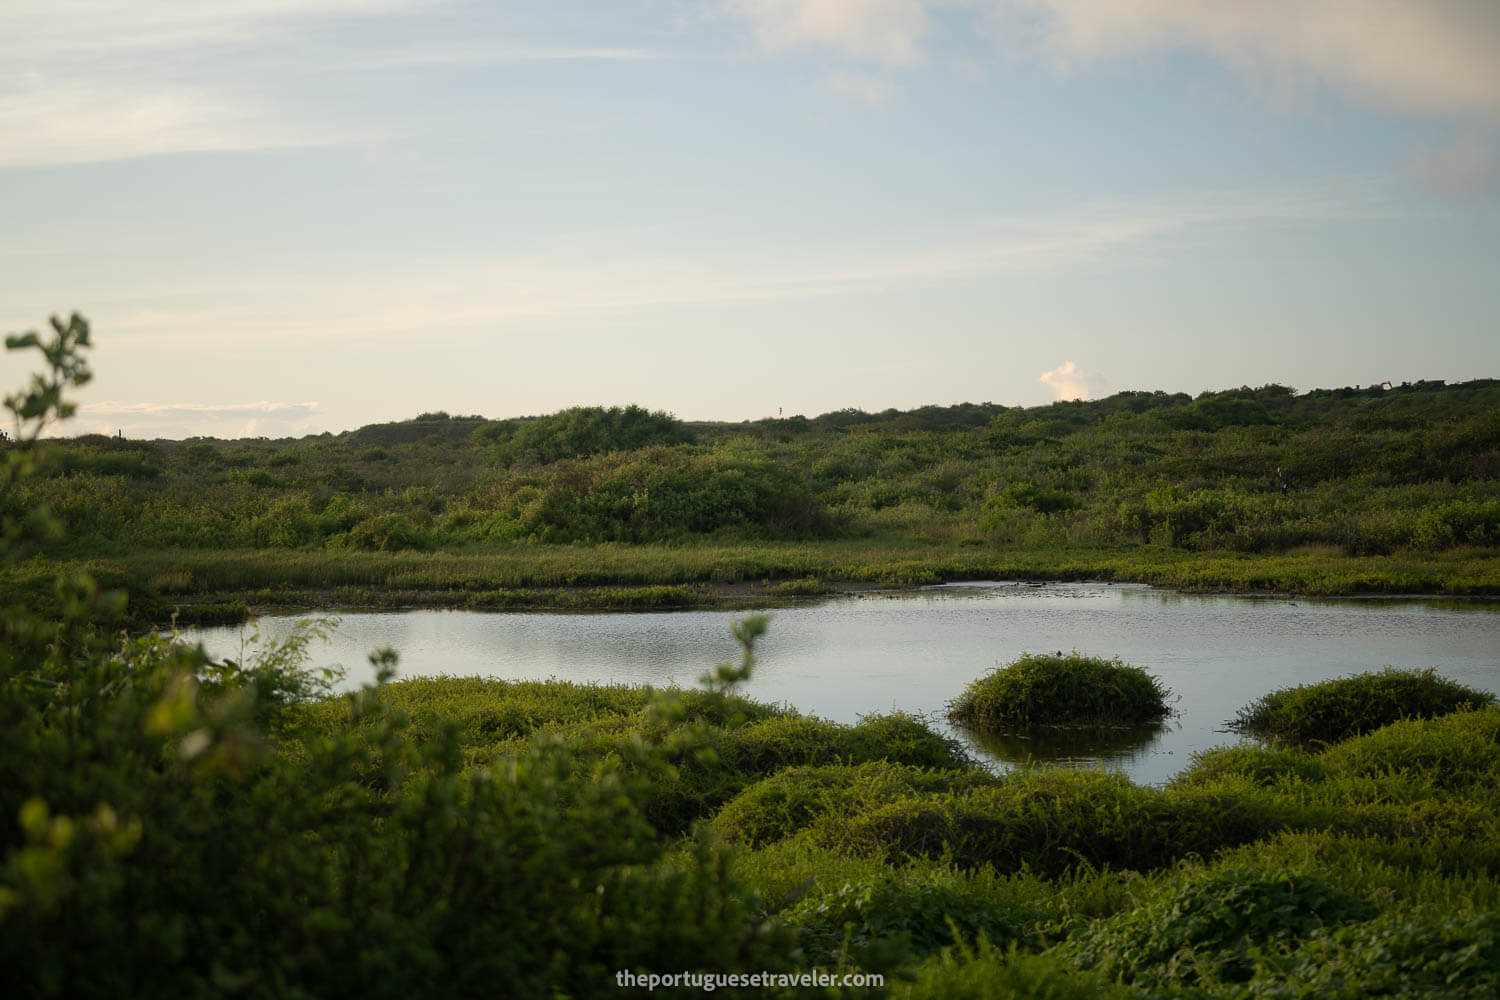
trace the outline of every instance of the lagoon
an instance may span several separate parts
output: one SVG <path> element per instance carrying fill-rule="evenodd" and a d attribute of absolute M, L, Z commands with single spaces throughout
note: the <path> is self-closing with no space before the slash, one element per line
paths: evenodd
<path fill-rule="evenodd" d="M 757 646 L 758 664 L 745 694 L 839 722 L 893 709 L 931 716 L 935 725 L 962 738 L 978 758 L 1001 770 L 1027 758 L 1118 766 L 1139 783 L 1162 783 L 1188 765 L 1193 752 L 1239 740 L 1223 728 L 1239 708 L 1273 689 L 1389 666 L 1436 668 L 1443 676 L 1500 695 L 1500 606 L 1492 602 L 1373 598 L 1319 599 L 1185 594 L 1138 585 L 1021 583 L 992 581 L 846 596 L 772 610 L 770 630 Z M 340 664 L 347 670 L 346 689 L 371 680 L 368 652 L 388 645 L 400 654 L 399 676 L 469 675 L 607 683 L 694 686 L 704 670 L 738 655 L 728 625 L 743 613 L 716 611 L 575 614 L 418 611 L 343 614 L 328 644 L 311 648 L 314 665 Z M 1061 651 L 1123 659 L 1154 672 L 1174 692 L 1177 715 L 1159 732 L 1075 736 L 1042 731 L 984 740 L 951 729 L 943 718 L 944 706 L 972 680 L 1026 652 Z M 241 658 L 267 639 L 283 639 L 305 615 L 263 616 L 244 627 L 194 629 L 184 634 L 218 657 Z"/>

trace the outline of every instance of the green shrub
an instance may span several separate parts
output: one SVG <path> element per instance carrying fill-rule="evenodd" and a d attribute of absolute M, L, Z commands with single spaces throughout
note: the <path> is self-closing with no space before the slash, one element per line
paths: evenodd
<path fill-rule="evenodd" d="M 369 518 L 354 525 L 343 539 L 348 547 L 367 550 L 392 552 L 412 549 L 431 549 L 431 542 L 426 532 L 413 525 L 407 515 L 396 513 L 386 513 Z"/>
<path fill-rule="evenodd" d="M 1100 976 L 1080 972 L 1071 964 L 1050 955 L 1031 955 L 1014 951 L 1007 952 L 983 940 L 976 948 L 962 947 L 947 950 L 918 967 L 913 981 L 896 985 L 891 995 L 904 1000 L 942 998 L 946 1000 L 1117 1000 L 1137 996 Z"/>
<path fill-rule="evenodd" d="M 1456 545 L 1476 545 L 1493 546 L 1500 545 L 1500 500 L 1461 501 L 1440 505 L 1424 511 L 1418 519 L 1412 538 L 1413 544 L 1426 549 L 1441 549 Z"/>
<path fill-rule="evenodd" d="M 1027 654 L 971 683 L 961 696 L 949 704 L 949 719 L 976 728 L 1000 729 L 1044 725 L 1135 725 L 1160 721 L 1169 714 L 1167 689 L 1146 670 L 1114 660 L 1083 656 L 1075 652 L 1068 655 Z"/>
<path fill-rule="evenodd" d="M 1500 707 L 1491 706 L 1480 710 L 1460 711 L 1430 719 L 1416 719 L 1392 723 L 1366 735 L 1348 739 L 1327 750 L 1320 759 L 1328 767 L 1348 774 L 1376 776 L 1394 774 L 1419 776 L 1442 790 L 1459 791 L 1500 788 Z"/>
<path fill-rule="evenodd" d="M 813 892 L 780 915 L 785 922 L 801 932 L 801 944 L 816 965 L 842 961 L 857 967 L 881 969 L 914 955 L 926 955 L 946 947 L 975 943 L 981 938 L 1002 946 L 1027 938 L 1027 914 L 1015 912 L 973 884 L 951 873 L 906 871 L 873 881 L 846 883 L 836 889 Z"/>
<path fill-rule="evenodd" d="M 1070 937 L 1060 951 L 1083 967 L 1125 982 L 1164 986 L 1188 986 L 1246 982 L 1254 974 L 1256 948 L 1274 944 L 1283 947 L 1316 931 L 1342 923 L 1374 918 L 1377 909 L 1364 899 L 1333 890 L 1316 878 L 1262 870 L 1229 868 L 1192 879 L 1145 906 L 1098 923 Z"/>
<path fill-rule="evenodd" d="M 648 446 L 692 443 L 694 435 L 683 423 L 666 412 L 646 410 L 635 405 L 624 407 L 576 407 L 545 416 L 522 420 L 496 421 L 483 424 L 473 432 L 475 439 L 493 445 L 503 461 L 512 462 L 525 458 L 542 464 L 616 451 L 634 451 Z"/>
<path fill-rule="evenodd" d="M 732 731 L 723 752 L 729 765 L 746 773 L 765 774 L 793 765 L 821 765 L 885 760 L 920 767 L 958 769 L 970 764 L 959 744 L 934 732 L 917 717 L 900 712 L 864 717 L 856 726 L 846 726 L 811 717 L 789 715 L 766 719 Z"/>
<path fill-rule="evenodd" d="M 860 810 L 898 796 L 956 790 L 995 784 L 999 780 L 983 771 L 930 770 L 881 760 L 862 764 L 787 768 L 746 787 L 720 809 L 712 820 L 712 826 L 727 838 L 754 847 L 784 838 L 802 829 L 826 812 Z"/>
<path fill-rule="evenodd" d="M 1332 1000 L 1360 1000 L 1376 996 L 1432 998 L 1436 1000 L 1479 1000 L 1500 995 L 1500 914 L 1490 913 L 1436 920 L 1413 919 L 1397 911 L 1378 918 L 1314 938 L 1289 955 L 1264 955 L 1260 971 L 1248 987 L 1252 996 L 1272 998 L 1317 997 Z"/>
<path fill-rule="evenodd" d="M 1160 791 L 1135 785 L 1118 773 L 1060 768 L 1040 768 L 1010 775 L 997 785 L 936 794 L 903 796 L 850 813 L 828 813 L 816 818 L 808 830 L 815 843 L 857 854 L 874 854 L 896 864 L 909 857 L 948 857 L 964 869 L 990 865 L 1000 873 L 1024 869 L 1055 876 L 1079 865 L 1144 870 L 1164 867 L 1190 855 L 1207 856 L 1221 848 L 1245 843 L 1302 820 L 1303 810 L 1248 793 L 1249 789 Z"/>
<path fill-rule="evenodd" d="M 1077 509 L 1082 504 L 1066 490 L 1042 487 L 1029 482 L 1011 484 L 985 504 L 985 511 L 992 512 L 1008 508 L 1030 509 L 1042 514 L 1052 514 Z"/>
<path fill-rule="evenodd" d="M 1232 729 L 1253 736 L 1304 746 L 1327 745 L 1368 732 L 1402 719 L 1430 717 L 1452 712 L 1462 707 L 1489 705 L 1495 697 L 1439 676 L 1434 669 L 1404 670 L 1388 667 L 1377 673 L 1365 673 L 1318 683 L 1277 690 L 1243 708 L 1229 724 Z"/>
<path fill-rule="evenodd" d="M 177 626 L 216 626 L 242 624 L 250 618 L 248 607 L 241 601 L 231 601 L 216 603 L 201 603 L 175 606 L 173 618 Z"/>
<path fill-rule="evenodd" d="M 1311 782 L 1322 781 L 1328 777 L 1330 769 L 1322 760 L 1308 753 L 1294 749 L 1280 749 L 1251 744 L 1215 748 L 1195 754 L 1190 766 L 1173 780 L 1174 786 L 1182 787 L 1212 783 L 1226 776 L 1241 776 L 1261 786 L 1273 785 L 1288 780 Z"/>

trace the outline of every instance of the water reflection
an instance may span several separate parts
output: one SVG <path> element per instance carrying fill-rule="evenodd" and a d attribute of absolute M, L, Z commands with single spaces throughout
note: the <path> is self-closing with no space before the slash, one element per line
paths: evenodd
<path fill-rule="evenodd" d="M 999 731 L 957 727 L 956 731 L 976 754 L 1005 764 L 1022 766 L 1034 763 L 1067 763 L 1116 767 L 1129 770 L 1144 761 L 1170 728 L 1165 724 L 1157 723 L 1135 727 L 1087 727 L 1035 726 L 1023 730 Z"/>
<path fill-rule="evenodd" d="M 1275 689 L 1385 667 L 1437 667 L 1442 676 L 1500 695 L 1500 616 L 1480 603 L 1381 599 L 1329 600 L 1177 594 L 1135 585 L 1079 584 L 1032 586 L 999 582 L 829 601 L 777 610 L 759 646 L 757 671 L 746 688 L 748 696 L 844 723 L 895 709 L 942 718 L 947 703 L 975 679 L 1026 652 L 1070 650 L 1144 666 L 1180 697 L 1170 727 L 1151 739 L 1109 733 L 1058 746 L 1069 734 L 1012 734 L 990 752 L 977 742 L 973 752 L 1003 769 L 1017 760 L 1068 757 L 1119 766 L 1140 782 L 1168 781 L 1197 751 L 1239 740 L 1221 730 L 1240 708 Z M 703 671 L 738 654 L 728 626 L 741 614 L 715 611 L 627 614 L 413 612 L 346 614 L 330 645 L 313 648 L 317 664 L 344 663 L 352 687 L 371 679 L 366 654 L 387 645 L 401 652 L 401 676 L 444 674 L 694 687 Z M 252 627 L 193 630 L 214 655 L 241 657 L 248 631 L 284 638 L 299 616 L 266 617 Z"/>

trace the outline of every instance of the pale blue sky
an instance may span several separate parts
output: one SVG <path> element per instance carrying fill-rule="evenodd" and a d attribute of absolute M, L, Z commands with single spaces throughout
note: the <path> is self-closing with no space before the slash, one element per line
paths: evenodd
<path fill-rule="evenodd" d="M 0 81 L 0 329 L 34 329 L 52 312 L 83 311 L 96 327 L 96 378 L 75 429 L 173 436 L 333 432 L 432 409 L 503 416 L 630 401 L 698 420 L 987 400 L 1014 405 L 1128 389 L 1188 391 L 1279 381 L 1302 389 L 1400 379 L 1500 377 L 1500 5 L 1487 0 L 635 0 L 484 3 L 447 0 L 6 1 L 0 23 L 13 62 Z"/>

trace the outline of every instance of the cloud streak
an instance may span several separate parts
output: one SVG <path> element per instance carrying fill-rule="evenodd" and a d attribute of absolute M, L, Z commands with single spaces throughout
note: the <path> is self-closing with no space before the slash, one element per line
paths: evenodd
<path fill-rule="evenodd" d="M 1464 135 L 1447 147 L 1419 152 L 1408 160 L 1405 171 L 1406 176 L 1421 189 L 1437 197 L 1458 200 L 1469 200 L 1500 195 L 1500 156 L 1493 147 L 1472 135 Z"/>
<path fill-rule="evenodd" d="M 1491 0 L 1011 0 L 726 0 L 727 11 L 745 21 L 760 48 L 771 52 L 818 48 L 888 67 L 906 67 L 922 61 L 938 15 L 969 18 L 971 28 L 984 27 L 1009 52 L 1028 50 L 1065 74 L 1095 63 L 1178 49 L 1205 51 L 1268 85 L 1272 94 L 1298 93 L 1322 84 L 1357 102 L 1397 112 L 1443 116 L 1500 115 L 1500 7 Z"/>
<path fill-rule="evenodd" d="M 1395 111 L 1431 114 L 1495 114 L 1500 108 L 1500 7 L 1489 0 L 1264 0 L 1248 3 L 1239 0 L 1024 0 L 1049 18 L 1046 44 L 1054 57 L 1066 62 L 1126 57 L 1150 51 L 1195 47 L 1272 81 L 1278 91 L 1300 90 L 1308 83 L 1322 83 L 1359 101 Z"/>
<path fill-rule="evenodd" d="M 727 0 L 727 10 L 748 22 L 758 45 L 771 52 L 810 47 L 827 47 L 864 60 L 892 66 L 910 66 L 919 60 L 924 42 L 931 29 L 929 9 L 937 5 L 928 0 Z"/>
<path fill-rule="evenodd" d="M 293 437 L 312 432 L 315 424 L 323 415 L 318 402 L 263 401 L 237 403 L 147 402 L 102 401 L 80 405 L 77 418 L 64 429 L 70 432 L 114 434 L 122 430 L 127 437 L 180 439 L 194 436 L 228 438 L 259 437 Z"/>
<path fill-rule="evenodd" d="M 438 324 L 454 328 L 493 329 L 532 319 L 595 322 L 644 310 L 693 305 L 809 299 L 1097 265 L 1128 249 L 1134 260 L 1149 260 L 1144 251 L 1169 239 L 1213 239 L 1217 233 L 1267 221 L 1315 221 L 1367 217 L 1383 210 L 1381 201 L 1357 188 L 1343 191 L 1226 191 L 1161 201 L 1086 204 L 1059 214 L 1001 219 L 917 241 L 874 247 L 864 244 L 813 249 L 792 245 L 728 252 L 719 244 L 655 256 L 642 255 L 629 234 L 596 234 L 585 252 L 526 250 L 515 255 L 467 262 L 386 278 L 376 285 L 313 275 L 300 282 L 216 285 L 202 290 L 173 286 L 181 301 L 224 303 L 210 308 L 176 307 L 160 296 L 104 304 L 96 323 L 136 342 L 169 342 L 199 338 L 206 329 L 227 337 L 282 340 L 330 334 L 355 338 L 410 335 Z"/>
<path fill-rule="evenodd" d="M 0 6 L 0 36 L 14 42 L 0 92 L 0 167 L 39 166 L 105 161 L 167 154 L 341 145 L 359 141 L 363 133 L 346 122 L 316 121 L 283 96 L 272 96 L 270 81 L 285 79 L 307 69 L 289 47 L 277 44 L 315 21 L 392 15 L 430 5 L 430 0 L 234 0 L 204 4 L 179 0 L 137 0 L 129 5 L 90 0 L 17 0 Z"/>

